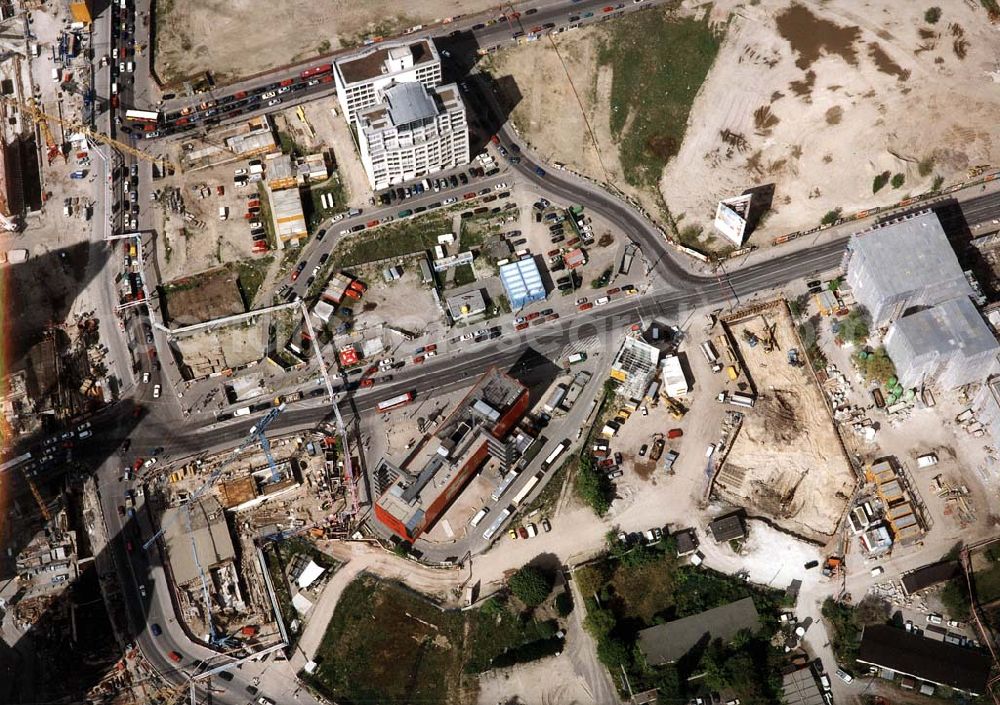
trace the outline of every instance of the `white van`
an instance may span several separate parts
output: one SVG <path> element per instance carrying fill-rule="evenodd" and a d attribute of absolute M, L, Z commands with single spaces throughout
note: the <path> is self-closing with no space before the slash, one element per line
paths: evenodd
<path fill-rule="evenodd" d="M 477 527 L 486 516 L 488 514 L 489 510 L 486 506 L 477 512 L 470 522 L 470 526 Z"/>
<path fill-rule="evenodd" d="M 60 72 L 58 68 L 53 68 L 52 71 L 52 78 L 53 82 L 58 83 L 59 83 L 60 79 Z"/>

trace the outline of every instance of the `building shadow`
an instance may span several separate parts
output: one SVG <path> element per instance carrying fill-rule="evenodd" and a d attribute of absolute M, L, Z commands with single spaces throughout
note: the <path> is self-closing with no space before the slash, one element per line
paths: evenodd
<path fill-rule="evenodd" d="M 469 123 L 470 153 L 474 155 L 482 152 L 491 139 L 507 121 L 514 109 L 524 97 L 511 75 L 495 76 L 481 69 L 481 63 L 494 47 L 483 47 L 471 31 L 455 31 L 447 36 L 435 38 L 435 44 L 442 59 L 442 78 L 445 83 L 458 83 L 465 104 Z M 519 29 L 511 25 L 514 32 Z"/>

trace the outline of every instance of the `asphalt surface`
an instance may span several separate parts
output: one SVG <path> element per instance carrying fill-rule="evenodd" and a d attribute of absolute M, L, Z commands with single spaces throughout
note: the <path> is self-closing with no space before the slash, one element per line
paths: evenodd
<path fill-rule="evenodd" d="M 522 149 L 522 162 L 494 179 L 511 182 L 511 172 L 556 203 L 579 203 L 621 228 L 628 237 L 638 242 L 662 284 L 645 296 L 627 298 L 520 333 L 507 332 L 498 340 L 475 343 L 395 372 L 394 381 L 341 399 L 346 411 L 369 412 L 382 399 L 411 389 L 421 395 L 462 387 L 489 367 L 511 368 L 529 349 L 554 358 L 571 343 L 596 336 L 610 342 L 628 325 L 656 316 L 675 321 L 699 307 L 744 302 L 754 294 L 838 266 L 846 238 L 837 239 L 731 272 L 726 280 L 695 274 L 665 244 L 658 230 L 624 202 L 586 181 L 537 163 Z M 152 348 L 145 343 L 144 318 L 127 317 L 123 345 L 136 354 L 140 372 L 150 372 L 150 384 L 137 383 L 130 400 L 139 404 L 139 417 L 133 416 L 133 403 L 123 401 L 93 421 L 104 430 L 95 436 L 94 449 L 105 459 L 98 471 L 102 504 L 128 604 L 138 625 L 159 624 L 164 633 L 156 638 L 145 628 L 135 636 L 150 662 L 175 684 L 188 680 L 193 659 L 207 658 L 211 651 L 190 641 L 172 617 L 173 608 L 158 554 L 127 551 L 126 546 L 154 533 L 143 508 L 136 523 L 125 524 L 117 511 L 124 490 L 117 448 L 127 438 L 133 445 L 127 460 L 162 445 L 164 464 L 199 453 L 230 448 L 245 436 L 256 417 L 221 423 L 205 418 L 184 418 L 171 385 L 154 364 L 156 350 L 164 361 L 168 360 L 165 340 L 157 334 Z M 152 221 L 145 208 L 152 185 L 150 166 L 128 158 L 108 187 L 105 197 L 109 211 L 124 191 L 121 180 L 134 163 L 139 168 L 137 225 L 141 230 Z M 308 427 L 329 418 L 330 410 L 324 399 L 310 399 L 290 406 L 271 427 L 272 435 Z M 155 104 L 160 97 L 149 75 L 148 48 L 145 58 L 136 59 L 132 80 L 119 86 L 120 107 Z M 469 30 L 483 47 L 510 42 L 512 26 L 496 24 L 472 30 L 483 18 L 465 18 L 439 29 L 442 34 Z M 606 3 L 585 1 L 578 3 L 534 3 L 541 9 L 529 19 L 531 25 L 565 21 L 569 17 L 603 7 Z M 254 673 L 261 674 L 263 666 L 249 664 L 214 695 L 214 702 L 239 704 L 248 700 L 245 689 Z M 1000 218 L 1000 197 L 990 196 L 965 202 L 961 209 L 970 225 Z M 148 47 L 148 28 L 142 16 L 149 11 L 149 0 L 138 0 L 134 25 L 135 44 Z M 300 74 L 306 65 L 248 82 L 255 90 Z M 315 242 L 303 253 L 309 268 L 335 243 L 337 231 L 320 247 Z M 287 94 L 301 101 L 331 90 L 330 84 L 318 85 Z M 444 191 L 405 203 L 408 208 L 446 198 Z M 358 223 L 405 207 L 398 204 L 359 216 Z M 179 110 L 193 99 L 176 99 L 163 104 L 166 111 Z M 110 22 L 109 9 L 97 20 L 95 32 L 106 32 Z M 165 656 L 172 649 L 185 656 L 180 669 Z M 113 132 L 112 113 L 100 114 L 98 124 Z M 506 144 L 517 143 L 517 137 L 505 127 L 499 133 Z M 154 399 L 151 387 L 162 383 L 164 394 Z M 98 73 L 97 86 L 108 80 L 106 68 Z M 269 675 L 260 690 L 269 696 Z M 356 221 L 325 226 L 344 228 Z M 116 231 L 125 227 L 120 220 L 113 221 Z M 113 306 L 109 295 L 101 307 Z M 144 139 L 144 149 L 157 143 Z M 298 702 L 311 702 L 306 692 Z M 522 14 L 522 27 L 530 17 Z"/>

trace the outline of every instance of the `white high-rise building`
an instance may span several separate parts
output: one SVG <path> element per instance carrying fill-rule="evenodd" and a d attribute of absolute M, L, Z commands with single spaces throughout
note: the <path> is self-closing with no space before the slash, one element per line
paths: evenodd
<path fill-rule="evenodd" d="M 470 162 L 469 139 L 465 108 L 456 85 L 450 84 L 429 88 L 419 81 L 392 85 L 382 90 L 382 101 L 358 112 L 356 122 L 361 159 L 373 189 L 377 190 Z"/>
<path fill-rule="evenodd" d="M 334 62 L 334 75 L 338 98 L 343 113 L 349 124 L 353 124 L 361 111 L 380 102 L 383 91 L 389 86 L 399 83 L 419 83 L 431 90 L 442 81 L 441 62 L 433 42 L 427 37 L 418 40 L 375 44 L 351 56 Z"/>

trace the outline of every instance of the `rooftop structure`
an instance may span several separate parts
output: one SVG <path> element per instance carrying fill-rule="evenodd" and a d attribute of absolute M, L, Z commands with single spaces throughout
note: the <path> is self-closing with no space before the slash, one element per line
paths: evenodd
<path fill-rule="evenodd" d="M 620 383 L 617 393 L 629 399 L 641 398 L 655 375 L 660 359 L 660 353 L 659 349 L 635 337 L 626 336 L 611 366 L 610 376 Z"/>
<path fill-rule="evenodd" d="M 885 347 L 895 366 L 900 383 L 905 387 L 921 387 L 934 381 L 944 388 L 955 388 L 980 380 L 997 371 L 997 359 L 1000 347 L 993 331 L 968 297 L 962 296 L 900 318 L 891 325 L 885 339 Z"/>
<path fill-rule="evenodd" d="M 482 289 L 474 289 L 470 291 L 448 297 L 447 304 L 449 314 L 453 320 L 462 320 L 485 312 L 486 308 L 486 303 Z"/>
<path fill-rule="evenodd" d="M 905 595 L 913 595 L 924 590 L 949 581 L 961 574 L 960 564 L 955 559 L 926 565 L 903 574 L 900 579 Z"/>
<path fill-rule="evenodd" d="M 287 189 L 297 185 L 296 174 L 292 162 L 291 156 L 281 153 L 270 154 L 265 158 L 264 163 L 266 170 L 267 184 L 270 189 L 275 190 Z"/>
<path fill-rule="evenodd" d="M 535 259 L 529 255 L 521 259 L 499 266 L 499 276 L 512 308 L 517 311 L 530 303 L 544 299 L 546 294 L 544 285 Z"/>
<path fill-rule="evenodd" d="M 330 175 L 323 153 L 313 153 L 303 157 L 296 163 L 296 177 L 299 185 L 313 184 L 322 182 L 328 179 Z"/>
<path fill-rule="evenodd" d="M 783 682 L 784 705 L 826 705 L 816 677 L 810 668 L 803 668 L 784 675 Z"/>
<path fill-rule="evenodd" d="M 698 541 L 694 529 L 687 529 L 675 533 L 674 537 L 676 545 L 678 557 L 683 557 L 694 553 L 698 547 Z"/>
<path fill-rule="evenodd" d="M 925 211 L 900 220 L 889 222 L 852 236 L 848 244 L 846 259 L 847 280 L 857 301 L 867 309 L 875 327 L 885 326 L 904 315 L 908 309 L 931 306 L 961 297 L 974 295 L 974 291 L 961 267 L 936 214 L 931 211 Z"/>
<path fill-rule="evenodd" d="M 923 637 L 905 630 L 883 625 L 864 627 L 857 662 L 881 668 L 885 677 L 893 677 L 898 674 L 949 687 L 974 696 L 984 694 L 991 667 L 991 660 L 985 655 L 973 650 Z"/>
<path fill-rule="evenodd" d="M 234 134 L 224 138 L 224 142 L 229 151 L 239 157 L 244 158 L 277 151 L 278 146 L 273 133 L 270 121 L 266 114 L 251 119 L 233 129 Z M 221 151 L 216 147 L 212 152 Z M 195 159 L 190 154 L 188 158 Z"/>
<path fill-rule="evenodd" d="M 421 83 L 429 89 L 441 83 L 441 62 L 433 42 L 426 37 L 415 41 L 385 42 L 370 46 L 350 56 L 338 60 L 333 64 L 338 99 L 343 114 L 349 123 L 354 123 L 361 111 L 381 101 L 383 92 L 392 85 L 406 83 Z"/>
<path fill-rule="evenodd" d="M 687 617 L 641 630 L 638 634 L 639 647 L 650 665 L 660 665 L 676 662 L 696 646 L 718 639 L 727 642 L 743 630 L 756 631 L 760 625 L 759 616 L 751 597 L 746 598 Z"/>
<path fill-rule="evenodd" d="M 192 539 L 198 554 L 198 560 L 207 575 L 211 569 L 235 559 L 235 551 L 223 509 L 218 499 L 207 495 L 190 508 L 191 517 L 190 528 L 186 517 L 172 515 L 189 511 L 184 507 L 167 509 L 161 524 L 166 527 L 165 540 L 175 585 L 183 586 L 200 578 L 200 573 L 192 551 Z"/>
<path fill-rule="evenodd" d="M 506 437 L 527 410 L 529 402 L 528 390 L 512 377 L 493 369 L 483 375 L 446 420 L 442 422 L 434 434 L 428 437 L 398 466 L 384 459 L 379 463 L 383 471 L 396 475 L 375 503 L 374 514 L 382 524 L 404 540 L 413 541 L 433 526 L 488 457 L 497 458 L 504 469 L 513 462 L 513 450 Z"/>
<path fill-rule="evenodd" d="M 708 526 L 710 532 L 716 542 L 721 542 L 733 540 L 740 540 L 746 537 L 747 533 L 743 515 L 741 511 L 725 515 L 714 520 Z"/>
<path fill-rule="evenodd" d="M 668 396 L 674 398 L 683 396 L 688 393 L 690 388 L 682 365 L 678 356 L 674 355 L 666 355 L 661 362 L 661 368 L 662 392 Z"/>
<path fill-rule="evenodd" d="M 281 190 L 273 191 L 269 190 L 272 219 L 275 233 L 280 241 L 286 242 L 303 238 L 307 235 L 307 228 L 302 206 L 300 194 L 297 188 L 287 188 Z"/>
<path fill-rule="evenodd" d="M 371 186 L 376 190 L 468 163 L 470 159 L 468 128 L 465 106 L 455 84 L 429 87 L 417 82 L 395 84 L 386 88 L 381 101 L 361 110 L 357 116 L 357 128 L 360 156 Z"/>

